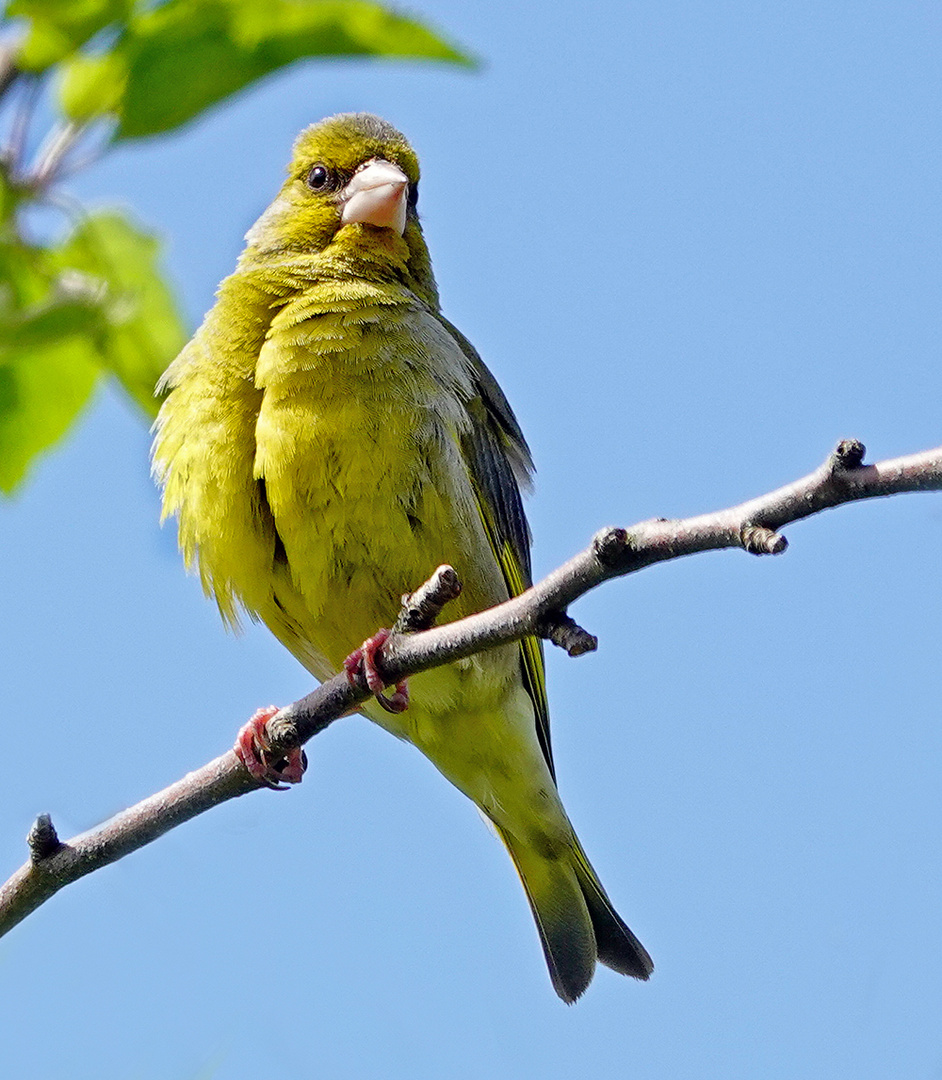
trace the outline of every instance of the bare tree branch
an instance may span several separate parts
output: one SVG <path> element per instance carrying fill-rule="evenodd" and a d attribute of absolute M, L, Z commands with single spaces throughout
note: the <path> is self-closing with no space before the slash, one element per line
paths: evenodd
<path fill-rule="evenodd" d="M 484 612 L 438 627 L 432 625 L 443 607 L 461 591 L 456 572 L 443 566 L 414 594 L 403 598 L 402 614 L 382 652 L 382 674 L 389 685 L 424 670 L 530 635 L 545 637 L 574 655 L 595 649 L 597 641 L 567 615 L 567 606 L 599 584 L 660 562 L 708 550 L 739 548 L 753 554 L 781 554 L 788 544 L 779 531 L 785 525 L 847 502 L 916 491 L 942 490 L 942 447 L 864 467 L 864 446 L 855 440 L 844 440 L 815 472 L 780 489 L 725 510 L 680 520 L 653 519 L 627 529 L 611 528 L 598 532 L 589 547 L 517 597 Z M 39 816 L 28 837 L 30 860 L 0 888 L 0 936 L 9 930 L 64 886 L 148 844 L 171 829 L 218 804 L 265 786 L 251 777 L 232 750 L 92 830 L 63 843 L 58 838 L 48 814 Z M 275 755 L 309 740 L 334 720 L 356 709 L 370 694 L 340 673 L 272 718 L 266 727 Z"/>

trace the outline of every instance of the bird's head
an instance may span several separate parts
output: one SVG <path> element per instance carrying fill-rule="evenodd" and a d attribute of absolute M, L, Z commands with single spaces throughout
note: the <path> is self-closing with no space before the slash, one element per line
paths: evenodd
<path fill-rule="evenodd" d="M 278 196 L 246 236 L 250 250 L 261 256 L 296 252 L 324 256 L 318 260 L 326 271 L 330 266 L 362 276 L 382 275 L 399 266 L 416 289 L 438 303 L 429 258 L 417 214 L 419 171 L 418 158 L 403 135 L 379 117 L 364 112 L 333 115 L 304 130 L 296 140 L 286 180 Z"/>

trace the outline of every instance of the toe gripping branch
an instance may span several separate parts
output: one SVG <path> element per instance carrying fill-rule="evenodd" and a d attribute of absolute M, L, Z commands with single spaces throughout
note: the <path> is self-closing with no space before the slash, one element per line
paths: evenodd
<path fill-rule="evenodd" d="M 280 711 L 275 705 L 258 710 L 240 730 L 233 750 L 251 775 L 261 783 L 275 790 L 287 790 L 290 785 L 300 783 L 307 768 L 307 757 L 302 747 L 294 747 L 275 758 L 272 757 L 272 745 L 267 733 L 267 723 Z"/>
<path fill-rule="evenodd" d="M 406 679 L 396 683 L 394 692 L 391 696 L 384 693 L 386 683 L 380 668 L 381 662 L 380 651 L 393 633 L 388 628 L 381 628 L 358 648 L 348 655 L 344 661 L 344 668 L 351 685 L 360 685 L 364 682 L 382 708 L 391 713 L 402 713 L 408 706 L 408 687 Z"/>
<path fill-rule="evenodd" d="M 350 654 L 343 663 L 350 684 L 368 688 L 382 708 L 391 713 L 401 713 L 408 707 L 409 693 L 406 679 L 397 682 L 393 694 L 388 695 L 384 692 L 386 683 L 382 670 L 382 649 L 390 639 L 399 634 L 412 633 L 427 629 L 434 625 L 444 606 L 460 594 L 462 586 L 455 569 L 442 564 L 416 592 L 402 596 L 400 613 L 392 630 L 382 628 Z"/>
<path fill-rule="evenodd" d="M 403 596 L 401 611 L 393 630 L 382 629 L 346 658 L 344 668 L 350 684 L 370 689 L 382 706 L 392 712 L 402 712 L 408 705 L 408 689 L 405 679 L 397 683 L 393 694 L 385 695 L 381 651 L 391 635 L 416 632 L 432 626 L 446 603 L 461 594 L 461 584 L 453 568 L 442 565 L 415 593 Z M 295 747 L 285 751 L 275 750 L 266 727 L 280 710 L 273 706 L 258 710 L 239 732 L 233 749 L 247 770 L 258 782 L 276 790 L 286 790 L 289 786 L 300 782 L 307 767 L 307 758 L 302 748 Z"/>

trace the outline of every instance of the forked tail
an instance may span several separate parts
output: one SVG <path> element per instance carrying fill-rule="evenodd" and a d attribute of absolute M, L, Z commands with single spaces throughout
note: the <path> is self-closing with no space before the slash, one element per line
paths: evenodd
<path fill-rule="evenodd" d="M 540 936 L 552 983 L 558 995 L 567 1003 L 572 1003 L 585 991 L 593 976 L 597 959 L 617 972 L 646 980 L 654 968 L 646 950 L 616 912 L 574 834 L 570 846 L 560 849 L 559 854 L 548 855 L 496 828 L 512 858 L 525 890 Z"/>

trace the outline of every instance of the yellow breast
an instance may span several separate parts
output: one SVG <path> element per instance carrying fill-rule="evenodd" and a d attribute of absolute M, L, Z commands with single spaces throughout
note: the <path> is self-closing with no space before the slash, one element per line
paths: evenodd
<path fill-rule="evenodd" d="M 473 392 L 464 358 L 441 326 L 408 293 L 357 283 L 338 296 L 336 288 L 318 285 L 278 314 L 259 357 L 255 382 L 263 393 L 256 428 L 255 477 L 261 479 L 297 597 L 283 599 L 296 614 L 298 598 L 306 611 L 305 634 L 333 666 L 366 636 L 395 618 L 402 593 L 415 588 L 443 560 L 463 565 L 471 593 L 493 595 L 498 576 L 486 543 L 458 438 L 469 422 L 465 404 Z"/>

